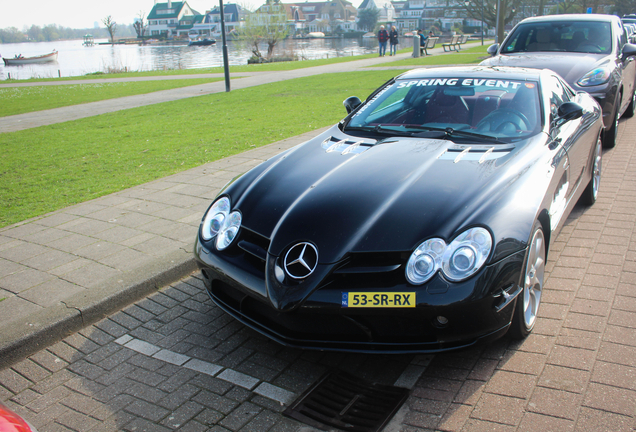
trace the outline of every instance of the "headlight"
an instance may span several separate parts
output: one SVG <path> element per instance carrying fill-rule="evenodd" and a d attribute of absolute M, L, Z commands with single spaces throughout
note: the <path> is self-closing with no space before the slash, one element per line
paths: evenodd
<path fill-rule="evenodd" d="M 446 249 L 446 245 L 444 241 L 440 239 L 430 239 L 419 245 L 417 249 L 413 253 L 409 259 L 406 270 L 406 278 L 412 283 L 417 285 L 422 284 L 431 278 L 441 266 L 442 256 Z"/>
<path fill-rule="evenodd" d="M 216 246 L 218 250 L 222 250 L 228 247 L 232 242 L 236 236 L 240 227 L 242 219 L 241 213 L 234 211 L 227 216 L 224 221 L 222 226 L 219 231 L 216 241 Z"/>
<path fill-rule="evenodd" d="M 230 207 L 230 201 L 226 196 L 219 199 L 211 206 L 206 214 L 202 223 L 201 234 L 202 238 L 207 241 L 212 239 L 217 235 L 229 213 Z"/>
<path fill-rule="evenodd" d="M 609 67 L 603 66 L 594 69 L 585 74 L 583 77 L 578 80 L 577 84 L 582 87 L 600 85 L 608 82 L 610 77 L 611 71 Z"/>
<path fill-rule="evenodd" d="M 488 230 L 478 227 L 469 229 L 459 235 L 448 245 L 441 239 L 436 238 L 427 240 L 418 246 L 409 259 L 406 269 L 406 277 L 409 282 L 416 285 L 420 285 L 431 279 L 438 270 L 442 270 L 447 279 L 456 282 L 469 278 L 483 266 L 492 248 L 492 238 Z"/>

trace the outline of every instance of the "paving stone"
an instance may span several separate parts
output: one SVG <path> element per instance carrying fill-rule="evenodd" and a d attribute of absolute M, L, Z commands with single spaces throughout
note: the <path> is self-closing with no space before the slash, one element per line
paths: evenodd
<path fill-rule="evenodd" d="M 517 426 L 519 422 L 526 405 L 526 400 L 498 395 L 483 393 L 471 416 L 476 419 L 503 424 L 511 426 Z"/>
<path fill-rule="evenodd" d="M 218 375 L 218 378 L 251 390 L 259 383 L 259 380 L 251 376 L 230 369 L 226 369 Z"/>
<path fill-rule="evenodd" d="M 254 392 L 263 396 L 274 400 L 282 404 L 289 405 L 295 398 L 295 394 L 286 390 L 270 384 L 265 382 L 263 382 L 254 389 Z"/>
<path fill-rule="evenodd" d="M 170 414 L 160 423 L 173 429 L 177 429 L 179 428 L 193 418 L 202 411 L 204 407 L 194 402 L 187 402 Z"/>
<path fill-rule="evenodd" d="M 43 350 L 36 353 L 29 358 L 46 369 L 51 372 L 56 372 L 65 369 L 68 365 L 68 363 L 59 357 L 48 351 Z"/>
<path fill-rule="evenodd" d="M 234 410 L 222 420 L 218 423 L 221 425 L 233 431 L 237 431 L 238 430 L 252 419 L 261 412 L 262 408 L 249 402 L 245 402 L 238 407 Z"/>
<path fill-rule="evenodd" d="M 134 399 L 131 403 L 127 405 L 124 409 L 128 412 L 144 419 L 149 420 L 153 422 L 157 422 L 165 417 L 170 412 L 156 405 L 143 401 Z"/>
<path fill-rule="evenodd" d="M 601 410 L 582 407 L 576 426 L 576 431 L 597 431 L 632 432 L 633 430 L 633 417 L 616 414 Z"/>
<path fill-rule="evenodd" d="M 4 370 L 0 370 L 0 385 L 1 385 L 15 394 L 21 392 L 33 384 L 24 377 L 12 369 L 6 369 Z"/>
<path fill-rule="evenodd" d="M 153 357 L 160 360 L 173 364 L 180 366 L 189 361 L 190 357 L 166 350 L 161 350 L 154 354 L 153 353 Z"/>
<path fill-rule="evenodd" d="M 134 339 L 124 344 L 125 347 L 138 352 L 147 356 L 151 356 L 161 349 L 147 342 L 138 339 Z"/>
<path fill-rule="evenodd" d="M 553 431 L 566 432 L 573 431 L 575 425 L 573 421 L 558 417 L 550 416 L 534 413 L 526 413 L 523 418 L 519 426 L 519 430 L 528 431 L 532 430 L 543 431 Z"/>
<path fill-rule="evenodd" d="M 40 366 L 36 363 L 30 359 L 27 359 L 14 365 L 12 368 L 14 370 L 18 373 L 32 382 L 37 382 L 46 378 L 51 375 L 50 371 Z"/>
<path fill-rule="evenodd" d="M 578 394 L 565 391 L 538 387 L 535 390 L 528 404 L 528 410 L 534 412 L 545 415 L 554 417 L 563 418 L 574 421 L 578 414 L 578 408 L 582 400 L 582 396 Z"/>

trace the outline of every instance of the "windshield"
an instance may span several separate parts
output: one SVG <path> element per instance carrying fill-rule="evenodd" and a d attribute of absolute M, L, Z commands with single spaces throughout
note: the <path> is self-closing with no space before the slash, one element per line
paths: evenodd
<path fill-rule="evenodd" d="M 457 139 L 467 141 L 509 141 L 513 139 L 526 138 L 540 132 L 542 124 L 537 82 L 491 79 L 486 77 L 464 78 L 444 78 L 409 80 L 399 80 L 383 89 L 357 111 L 343 129 L 348 133 L 362 132 L 408 136 L 421 136 Z"/>
<path fill-rule="evenodd" d="M 569 52 L 610 54 L 612 50 L 610 23 L 606 22 L 574 22 L 570 21 L 560 22 L 544 22 L 520 24 L 506 41 L 500 53 L 529 52 Z"/>

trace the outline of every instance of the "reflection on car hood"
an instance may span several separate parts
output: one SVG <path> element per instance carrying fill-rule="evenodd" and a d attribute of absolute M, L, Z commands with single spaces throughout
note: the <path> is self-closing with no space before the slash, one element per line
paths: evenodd
<path fill-rule="evenodd" d="M 500 55 L 484 60 L 480 65 L 497 66 L 524 67 L 542 69 L 544 68 L 552 70 L 565 79 L 568 84 L 577 87 L 576 83 L 584 74 L 597 67 L 607 63 L 611 60 L 612 56 L 603 54 L 578 53 L 558 52 L 551 53 L 539 52 L 534 52 L 530 53 L 515 53 Z"/>
<path fill-rule="evenodd" d="M 321 145 L 324 135 L 291 150 L 269 165 L 258 175 L 243 176 L 226 190 L 232 199 L 233 206 L 242 212 L 244 227 L 271 239 L 269 253 L 279 256 L 283 250 L 298 241 L 309 241 L 317 245 L 322 263 L 337 262 L 348 252 L 393 251 L 410 251 L 423 239 L 433 236 L 449 238 L 467 223 L 476 223 L 481 210 L 515 184 L 515 180 L 528 168 L 519 162 L 524 158 L 527 164 L 531 157 L 518 157 L 522 144 L 498 146 L 475 145 L 458 159 L 462 149 L 450 141 L 413 138 L 401 138 L 375 145 L 360 153 L 327 152 Z M 480 162 L 481 156 L 490 147 L 497 149 L 495 153 Z M 360 140 L 349 136 L 352 142 Z"/>

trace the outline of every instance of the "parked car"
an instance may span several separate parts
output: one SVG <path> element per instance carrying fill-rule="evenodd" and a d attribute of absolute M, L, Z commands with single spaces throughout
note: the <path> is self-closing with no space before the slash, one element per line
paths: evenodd
<path fill-rule="evenodd" d="M 605 128 L 603 143 L 606 148 L 614 148 L 620 116 L 630 117 L 634 115 L 635 103 L 634 87 L 636 78 L 636 64 L 634 60 L 636 53 L 636 46 L 628 43 L 628 36 L 619 17 L 608 15 L 574 14 L 572 15 L 556 15 L 528 18 L 521 21 L 511 32 L 501 45 L 496 44 L 489 47 L 488 51 L 493 57 L 482 62 L 482 65 L 516 66 L 538 68 L 549 68 L 562 76 L 575 91 L 587 91 L 598 101 L 602 108 Z"/>
<path fill-rule="evenodd" d="M 580 197 L 589 205 L 596 200 L 601 171 L 601 108 L 586 92 L 575 93 L 563 80 L 550 70 L 474 66 L 412 70 L 384 84 L 363 103 L 356 96 L 346 99 L 347 118 L 315 138 L 275 156 L 228 184 L 204 214 L 193 250 L 211 299 L 221 308 L 245 324 L 284 345 L 314 349 L 366 352 L 434 352 L 464 347 L 496 338 L 508 332 L 520 338 L 532 332 L 541 300 L 546 259 L 550 245 Z"/>
<path fill-rule="evenodd" d="M 11 410 L 6 406 L 0 402 L 0 432 L 37 432 L 37 430 L 26 421 L 17 414 Z"/>

